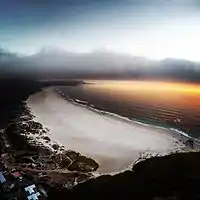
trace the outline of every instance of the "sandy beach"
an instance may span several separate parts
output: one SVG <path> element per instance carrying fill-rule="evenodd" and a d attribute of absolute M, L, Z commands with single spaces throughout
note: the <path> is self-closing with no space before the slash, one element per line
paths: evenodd
<path fill-rule="evenodd" d="M 146 126 L 123 120 L 107 115 L 103 115 L 88 109 L 87 107 L 76 105 L 67 101 L 54 91 L 54 88 L 47 88 L 42 91 L 30 96 L 27 102 L 28 107 L 30 108 L 32 113 L 35 117 L 34 120 L 39 122 L 49 129 L 50 138 L 65 146 L 66 148 L 77 151 L 97 161 L 100 165 L 98 171 L 100 172 L 107 173 L 119 171 L 125 169 L 135 161 L 141 153 L 149 152 L 153 154 L 166 154 L 180 149 L 185 146 L 174 137 L 170 131 L 152 126 Z"/>

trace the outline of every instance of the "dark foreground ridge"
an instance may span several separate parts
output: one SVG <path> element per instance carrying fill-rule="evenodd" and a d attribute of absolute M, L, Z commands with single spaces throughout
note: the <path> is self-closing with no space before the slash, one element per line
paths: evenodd
<path fill-rule="evenodd" d="M 9 172 L 13 168 L 25 176 L 28 183 L 33 183 L 38 187 L 43 187 L 47 194 L 47 199 L 109 199 L 127 199 L 178 200 L 191 200 L 200 199 L 200 190 L 199 186 L 200 180 L 200 152 L 179 153 L 161 157 L 154 157 L 140 162 L 133 166 L 132 170 L 115 175 L 104 175 L 97 178 L 93 177 L 91 172 L 97 168 L 95 161 L 89 160 L 89 164 L 84 165 L 87 158 L 75 152 L 65 152 L 66 155 L 54 155 L 49 150 L 28 142 L 20 133 L 34 130 L 36 131 L 43 131 L 40 124 L 36 124 L 30 121 L 32 117 L 29 113 L 28 109 L 25 109 L 25 101 L 31 94 L 40 90 L 45 85 L 31 80 L 17 79 L 5 80 L 0 80 L 0 89 L 1 93 L 0 104 L 0 110 L 1 112 L 0 119 L 1 139 L 0 144 L 1 156 L 0 160 L 7 166 Z M 23 126 L 16 119 L 22 118 L 26 121 L 29 121 L 28 125 Z M 67 173 L 62 170 L 66 168 L 69 170 Z M 73 160 L 74 165 L 68 165 Z M 53 146 L 56 150 L 59 147 Z M 93 164 L 95 167 L 90 168 Z M 46 86 L 52 85 L 48 83 Z"/>
<path fill-rule="evenodd" d="M 54 200 L 56 196 L 61 198 L 63 196 L 67 196 L 66 200 L 67 199 L 134 199 L 171 200 L 177 200 L 182 199 L 186 200 L 200 199 L 200 191 L 199 187 L 200 175 L 199 166 L 200 168 L 200 158 L 199 160 L 200 153 L 196 152 L 187 153 L 173 154 L 168 156 L 151 158 L 144 161 L 140 162 L 133 167 L 133 171 L 126 171 L 117 175 L 112 176 L 106 175 L 88 181 L 82 184 L 78 185 L 69 191 L 63 191 L 61 192 L 58 190 L 54 193 L 49 192 L 49 198 Z"/>

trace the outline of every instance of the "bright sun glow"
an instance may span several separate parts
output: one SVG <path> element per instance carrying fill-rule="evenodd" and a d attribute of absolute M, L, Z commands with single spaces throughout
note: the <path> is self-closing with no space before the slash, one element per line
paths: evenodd
<path fill-rule="evenodd" d="M 200 94 L 200 84 L 182 83 L 167 82 L 151 81 L 94 81 L 97 83 L 102 83 L 100 84 L 96 84 L 91 86 L 91 87 L 95 87 L 99 89 L 109 89 L 113 90 L 113 89 L 126 92 L 129 91 L 152 91 L 162 91 L 175 93 L 180 92 L 178 93 L 184 92 L 182 93 Z"/>
<path fill-rule="evenodd" d="M 200 84 L 183 83 L 175 82 L 151 81 L 92 81 L 96 84 L 87 85 L 87 90 L 101 96 L 105 96 L 116 101 L 123 101 L 123 103 L 131 101 L 142 103 L 145 103 L 150 106 L 157 105 L 167 107 L 171 109 L 172 107 L 176 108 L 185 109 L 189 109 L 194 110 L 200 107 Z"/>

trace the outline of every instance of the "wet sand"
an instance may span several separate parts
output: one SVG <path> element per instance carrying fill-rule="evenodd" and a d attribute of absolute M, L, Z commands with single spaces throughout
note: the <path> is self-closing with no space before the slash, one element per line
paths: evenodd
<path fill-rule="evenodd" d="M 125 169 L 137 159 L 141 153 L 148 152 L 155 154 L 166 154 L 179 149 L 185 146 L 176 139 L 170 131 L 150 126 L 146 126 L 131 122 L 126 121 L 107 115 L 102 115 L 93 111 L 81 106 L 75 105 L 67 101 L 54 91 L 54 88 L 48 88 L 29 97 L 27 104 L 35 118 L 34 120 L 40 122 L 46 127 L 50 129 L 50 137 L 61 144 L 72 150 L 75 150 L 97 161 L 100 165 L 98 171 L 106 173 L 119 171 Z"/>

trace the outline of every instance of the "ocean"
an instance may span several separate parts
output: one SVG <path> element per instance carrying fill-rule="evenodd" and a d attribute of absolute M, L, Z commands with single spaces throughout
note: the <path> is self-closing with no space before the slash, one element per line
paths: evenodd
<path fill-rule="evenodd" d="M 63 86 L 58 88 L 69 98 L 73 99 L 80 103 L 89 105 L 94 108 L 102 110 L 107 112 L 114 113 L 132 120 L 144 123 L 178 130 L 196 139 L 200 139 L 200 84 L 196 83 L 166 82 L 168 81 L 144 81 L 134 80 L 130 81 L 112 80 L 87 80 L 85 85 L 71 87 Z"/>

